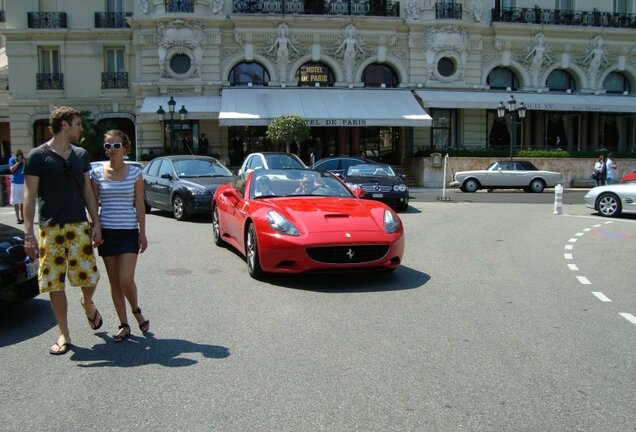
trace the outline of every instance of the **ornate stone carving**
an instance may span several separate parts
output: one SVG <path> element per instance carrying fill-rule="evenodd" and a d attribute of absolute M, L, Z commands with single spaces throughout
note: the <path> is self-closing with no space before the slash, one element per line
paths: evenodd
<path fill-rule="evenodd" d="M 222 0 L 209 0 L 209 7 L 211 11 L 212 14 L 215 15 L 219 14 L 223 9 L 224 5 L 224 1 Z"/>
<path fill-rule="evenodd" d="M 434 77 L 439 80 L 448 82 L 463 79 L 467 55 L 467 51 L 468 35 L 466 30 L 455 26 L 449 25 L 429 30 L 426 37 L 425 48 L 425 54 L 427 62 L 427 74 L 429 79 Z M 440 76 L 434 63 L 442 57 L 451 57 L 456 64 L 457 71 L 449 77 Z"/>
<path fill-rule="evenodd" d="M 365 54 L 365 50 L 362 48 L 363 40 L 355 37 L 356 30 L 354 24 L 350 24 L 345 27 L 343 36 L 340 44 L 334 54 L 337 55 L 342 51 L 343 55 L 343 62 L 346 82 L 351 83 L 353 82 L 353 72 L 356 61 L 357 53 Z"/>
<path fill-rule="evenodd" d="M 604 41 L 602 35 L 596 35 L 587 50 L 587 56 L 582 61 L 583 65 L 588 64 L 587 72 L 589 88 L 596 90 L 600 87 L 598 81 L 599 71 L 608 64 L 607 54 L 607 50 L 604 45 Z"/>
<path fill-rule="evenodd" d="M 187 55 L 191 58 L 193 65 L 191 72 L 200 74 L 200 69 L 203 51 L 204 33 L 204 28 L 202 25 L 189 23 L 182 20 L 175 20 L 169 23 L 163 23 L 159 25 L 157 30 L 158 42 L 158 61 L 161 74 L 163 76 L 169 75 L 168 66 L 168 54 L 182 53 Z"/>
<path fill-rule="evenodd" d="M 552 59 L 550 55 L 551 46 L 545 42 L 545 38 L 543 33 L 537 33 L 534 37 L 534 39 L 528 43 L 528 47 L 525 55 L 523 59 L 524 63 L 529 65 L 529 69 L 531 80 L 531 85 L 537 89 L 540 85 L 540 77 L 545 65 L 551 63 Z"/>
<path fill-rule="evenodd" d="M 290 60 L 290 51 L 297 53 L 298 51 L 293 42 L 292 43 L 293 36 L 288 36 L 288 25 L 284 23 L 280 23 L 277 29 L 277 35 L 274 37 L 269 49 L 268 48 L 267 53 L 270 53 L 276 49 L 276 62 L 278 67 L 279 81 L 285 82 L 287 78 L 287 72 Z"/>
<path fill-rule="evenodd" d="M 149 14 L 152 6 L 151 0 L 137 0 L 137 9 L 141 14 L 145 14 L 145 15 Z"/>
<path fill-rule="evenodd" d="M 479 23 L 483 22 L 483 8 L 482 1 L 480 0 L 471 0 L 470 3 L 470 8 L 471 14 L 474 20 Z"/>
<path fill-rule="evenodd" d="M 405 10 L 406 8 L 406 18 L 410 20 L 417 20 L 419 17 L 419 13 L 421 9 L 421 0 L 407 0 Z"/>

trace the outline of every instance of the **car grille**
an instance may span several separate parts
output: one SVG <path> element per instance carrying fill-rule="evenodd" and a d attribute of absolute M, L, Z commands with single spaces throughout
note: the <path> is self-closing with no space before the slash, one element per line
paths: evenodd
<path fill-rule="evenodd" d="M 364 184 L 361 185 L 362 189 L 366 192 L 373 193 L 380 193 L 378 192 L 384 193 L 391 192 L 392 190 L 392 186 L 388 185 L 365 184 Z"/>
<path fill-rule="evenodd" d="M 305 249 L 310 257 L 317 262 L 334 264 L 347 263 L 362 263 L 375 261 L 380 259 L 386 255 L 390 246 L 382 245 L 363 245 L 359 246 L 344 246 L 314 247 Z"/>

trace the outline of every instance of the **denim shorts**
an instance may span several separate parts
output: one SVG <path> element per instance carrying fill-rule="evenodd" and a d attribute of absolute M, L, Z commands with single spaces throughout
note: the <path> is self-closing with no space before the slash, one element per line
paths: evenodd
<path fill-rule="evenodd" d="M 107 257 L 116 256 L 128 253 L 138 254 L 139 250 L 139 229 L 112 229 L 102 228 L 102 233 L 103 243 L 98 248 L 98 252 L 101 257 Z"/>

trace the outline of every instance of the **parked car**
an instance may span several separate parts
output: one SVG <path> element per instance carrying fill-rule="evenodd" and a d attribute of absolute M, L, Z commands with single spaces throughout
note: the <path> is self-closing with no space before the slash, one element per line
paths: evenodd
<path fill-rule="evenodd" d="M 259 278 L 268 272 L 285 273 L 296 273 L 316 271 L 381 270 L 392 271 L 400 265 L 404 250 L 404 239 L 402 223 L 397 214 L 384 204 L 376 201 L 360 199 L 336 177 L 329 173 L 303 169 L 266 170 L 262 169 L 246 173 L 231 183 L 219 187 L 215 193 L 212 211 L 214 243 L 219 246 L 230 245 L 246 257 L 248 272 L 253 278 Z M 301 182 L 311 182 L 313 186 L 309 189 L 301 187 Z"/>
<path fill-rule="evenodd" d="M 586 207 L 596 210 L 601 216 L 610 217 L 618 216 L 623 212 L 636 212 L 636 182 L 630 182 L 626 183 L 622 183 L 595 187 L 588 192 L 584 197 L 584 202 Z"/>
<path fill-rule="evenodd" d="M 91 167 L 91 169 L 94 169 L 100 166 L 104 166 L 108 161 L 104 160 L 105 161 L 93 161 L 90 163 Z M 125 160 L 124 162 L 127 164 L 139 167 L 141 169 L 143 169 L 143 165 L 141 163 L 137 161 Z"/>
<path fill-rule="evenodd" d="M 312 168 L 321 171 L 327 171 L 338 176 L 342 177 L 350 166 L 369 163 L 378 163 L 372 160 L 354 157 L 327 157 L 315 162 Z"/>
<path fill-rule="evenodd" d="M 278 169 L 301 168 L 308 168 L 296 154 L 281 152 L 259 152 L 255 153 L 250 153 L 244 160 L 238 172 L 238 176 L 246 172 L 258 169 Z"/>
<path fill-rule="evenodd" d="M 24 231 L 5 224 L 0 224 L 0 306 L 33 298 L 39 294 L 37 276 L 39 261 L 37 260 L 33 261 L 26 255 L 24 247 Z"/>
<path fill-rule="evenodd" d="M 636 182 L 636 171 L 630 173 L 625 175 L 620 179 L 620 183 Z"/>
<path fill-rule="evenodd" d="M 216 159 L 207 156 L 189 155 L 180 155 L 178 156 L 164 156 L 153 159 L 145 167 L 142 172 L 144 181 L 144 199 L 147 213 L 153 208 L 171 211 L 177 220 L 183 220 L 194 214 L 209 214 L 211 201 L 215 191 L 219 186 L 232 180 L 234 176 L 230 170 Z"/>
<path fill-rule="evenodd" d="M 409 190 L 404 181 L 404 175 L 398 175 L 388 164 L 366 163 L 349 166 L 343 177 L 343 179 L 349 188 L 360 188 L 364 193 L 361 197 L 367 199 L 377 200 L 385 203 L 398 210 L 403 211 L 408 209 L 409 199 Z"/>
<path fill-rule="evenodd" d="M 474 192 L 480 189 L 502 189 L 519 188 L 529 192 L 535 192 L 540 193 L 547 187 L 553 187 L 563 182 L 561 173 L 556 172 L 539 170 L 535 165 L 528 161 L 494 161 L 485 170 L 465 171 L 455 173 L 450 184 L 451 187 L 459 187 L 462 192 Z"/>

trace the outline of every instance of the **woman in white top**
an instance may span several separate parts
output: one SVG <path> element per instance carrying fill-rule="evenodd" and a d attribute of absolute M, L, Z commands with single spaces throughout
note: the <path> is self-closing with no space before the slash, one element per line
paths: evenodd
<path fill-rule="evenodd" d="M 104 148 L 109 159 L 106 164 L 91 171 L 92 186 L 100 205 L 99 217 L 102 228 L 103 243 L 98 248 L 99 255 L 103 257 L 111 288 L 111 294 L 115 308 L 121 324 L 118 332 L 113 338 L 113 342 L 122 342 L 131 335 L 126 310 L 126 300 L 127 300 L 142 332 L 146 333 L 149 329 L 149 321 L 145 319 L 138 304 L 138 293 L 134 278 L 138 253 L 142 253 L 146 250 L 144 190 L 141 168 L 125 163 L 124 157 L 131 147 L 130 138 L 121 130 L 108 130 L 104 136 Z"/>

